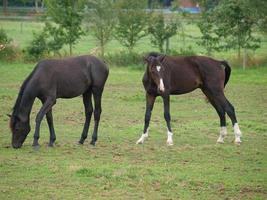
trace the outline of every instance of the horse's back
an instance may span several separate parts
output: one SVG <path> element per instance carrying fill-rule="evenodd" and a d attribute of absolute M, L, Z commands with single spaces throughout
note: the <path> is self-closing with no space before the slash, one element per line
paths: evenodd
<path fill-rule="evenodd" d="M 70 98 L 81 95 L 85 92 L 90 88 L 104 86 L 106 80 L 108 75 L 108 69 L 105 63 L 93 56 L 89 56 L 81 56 L 62 59 L 49 59 L 41 61 L 37 64 L 33 79 L 32 81 L 42 89 L 42 93 L 46 93 L 48 92 L 52 93 L 56 93 L 57 98 Z"/>
<path fill-rule="evenodd" d="M 201 56 L 168 56 L 167 61 L 171 69 L 172 73 L 171 73 L 173 85 L 177 88 L 179 88 L 176 93 L 180 93 L 188 92 L 207 84 L 212 85 L 209 83 L 216 83 L 215 86 L 219 85 L 219 87 L 223 87 L 225 73 L 224 72 L 224 68 L 221 67 L 221 62 L 216 60 L 209 57 Z"/>

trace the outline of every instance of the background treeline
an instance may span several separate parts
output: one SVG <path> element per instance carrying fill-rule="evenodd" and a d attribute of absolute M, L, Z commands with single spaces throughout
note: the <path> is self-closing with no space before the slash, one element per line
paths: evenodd
<path fill-rule="evenodd" d="M 153 7 L 158 8 L 158 1 L 152 4 L 152 8 L 147 10 L 148 2 L 139 0 L 97 0 L 47 0 L 43 1 L 37 1 L 41 5 L 45 5 L 45 11 L 41 18 L 44 24 L 41 30 L 33 33 L 33 37 L 29 44 L 21 50 L 12 43 L 13 38 L 9 37 L 5 30 L 5 27 L 1 27 L 0 34 L 0 60 L 12 60 L 16 59 L 17 55 L 27 61 L 34 61 L 48 57 L 58 57 L 75 54 L 74 47 L 81 39 L 89 34 L 94 37 L 97 46 L 92 53 L 96 54 L 117 65 L 137 64 L 141 62 L 141 57 L 145 52 L 141 49 L 136 47 L 138 43 L 149 40 L 149 45 L 157 49 L 159 52 L 178 55 L 190 55 L 199 54 L 214 55 L 221 52 L 235 51 L 237 63 L 242 64 L 246 67 L 248 60 L 254 54 L 257 49 L 264 47 L 264 42 L 266 38 L 267 28 L 267 7 L 264 0 L 257 0 L 253 1 L 245 0 L 215 0 L 217 1 L 204 0 L 198 1 L 201 8 L 201 13 L 192 15 L 179 10 L 179 4 L 173 3 L 173 7 L 167 10 L 161 9 L 153 9 Z M 106 51 L 106 47 L 110 42 L 115 40 L 126 50 L 120 51 Z M 181 37 L 182 44 L 180 48 L 174 48 L 172 37 Z M 190 33 L 184 28 L 188 25 L 193 26 L 201 34 L 196 36 L 193 29 Z M 197 45 L 187 45 L 186 38 L 195 39 Z M 26 1 L 22 3 L 33 6 L 36 1 Z M 13 1 L 14 5 L 20 1 Z"/>

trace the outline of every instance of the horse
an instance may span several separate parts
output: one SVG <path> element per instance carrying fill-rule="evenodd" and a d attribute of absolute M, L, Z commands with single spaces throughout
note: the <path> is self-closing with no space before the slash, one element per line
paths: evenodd
<path fill-rule="evenodd" d="M 219 137 L 217 140 L 218 143 L 224 143 L 224 139 L 227 134 L 225 112 L 230 118 L 234 129 L 235 141 L 236 145 L 241 143 L 241 132 L 237 121 L 234 107 L 227 99 L 224 94 L 224 89 L 230 77 L 231 71 L 229 64 L 225 61 L 220 61 L 204 56 L 170 56 L 152 52 L 145 57 L 144 59 L 147 65 L 143 78 L 143 85 L 146 92 L 146 107 L 143 133 L 136 143 L 138 144 L 142 144 L 148 136 L 148 129 L 153 108 L 156 97 L 160 96 L 163 98 L 164 108 L 164 116 L 167 126 L 167 145 L 173 145 L 173 134 L 170 123 L 171 119 L 170 112 L 170 95 L 179 95 L 188 93 L 198 88 L 200 88 L 217 112 L 220 119 L 220 132 Z"/>
<path fill-rule="evenodd" d="M 39 146 L 38 139 L 39 141 L 40 124 L 45 114 L 50 132 L 50 137 L 48 146 L 52 147 L 56 139 L 56 135 L 54 129 L 52 112 L 52 108 L 58 98 L 73 98 L 82 95 L 85 113 L 85 122 L 79 143 L 82 145 L 87 137 L 92 114 L 94 112 L 94 129 L 90 144 L 95 145 L 97 139 L 97 135 L 101 112 L 102 112 L 101 101 L 105 83 L 108 77 L 109 71 L 108 67 L 104 62 L 93 56 L 88 55 L 73 57 L 62 59 L 48 59 L 40 61 L 23 83 L 21 87 L 10 117 L 10 126 L 12 134 L 12 144 L 13 148 L 20 148 L 24 142 L 31 129 L 30 126 L 30 115 L 34 101 L 37 97 L 42 102 L 42 106 L 36 116 L 35 123 L 36 121 L 33 144 L 34 148 Z M 94 100 L 94 109 L 92 103 L 92 95 Z"/>

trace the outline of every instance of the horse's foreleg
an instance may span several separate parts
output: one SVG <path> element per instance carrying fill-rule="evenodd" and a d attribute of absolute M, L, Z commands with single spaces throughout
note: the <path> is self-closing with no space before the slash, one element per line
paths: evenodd
<path fill-rule="evenodd" d="M 39 134 L 41 122 L 44 116 L 52 107 L 55 103 L 55 100 L 51 98 L 48 98 L 43 104 L 43 105 L 38 113 L 36 117 L 36 124 L 34 136 L 33 146 L 39 146 L 38 140 L 39 138 Z"/>
<path fill-rule="evenodd" d="M 144 142 L 145 138 L 149 137 L 148 136 L 148 129 L 151 117 L 151 115 L 153 108 L 156 97 L 151 95 L 147 93 L 146 96 L 146 109 L 144 123 L 144 128 L 143 133 L 139 139 L 137 140 L 136 144 L 142 144 Z"/>
<path fill-rule="evenodd" d="M 100 118 L 100 117 L 102 110 L 101 103 L 102 93 L 103 89 L 98 89 L 98 91 L 94 91 L 93 89 L 93 94 L 95 106 L 94 115 L 94 121 L 95 121 L 93 134 L 92 135 L 92 139 L 90 143 L 90 144 L 95 145 L 96 140 L 97 142 L 98 136 L 98 129 Z"/>
<path fill-rule="evenodd" d="M 172 138 L 173 134 L 171 128 L 170 121 L 171 123 L 170 110 L 170 102 L 169 104 L 170 99 L 169 95 L 163 97 L 164 107 L 164 116 L 167 126 L 167 145 L 173 145 L 173 140 Z"/>
<path fill-rule="evenodd" d="M 85 139 L 86 139 L 88 134 L 88 130 L 90 125 L 91 118 L 93 110 L 92 100 L 91 99 L 92 95 L 91 91 L 89 92 L 88 92 L 84 94 L 83 95 L 83 100 L 85 112 L 85 117 L 86 117 L 84 126 L 79 143 L 82 144 L 84 143 Z"/>
<path fill-rule="evenodd" d="M 52 112 L 52 108 L 46 113 L 46 117 L 49 128 L 50 134 L 50 138 L 48 146 L 51 147 L 53 147 L 53 145 L 56 139 L 55 131 L 54 130 L 53 119 Z"/>

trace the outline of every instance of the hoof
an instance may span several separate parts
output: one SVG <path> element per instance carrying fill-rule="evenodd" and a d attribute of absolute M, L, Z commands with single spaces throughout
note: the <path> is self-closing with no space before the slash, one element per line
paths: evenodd
<path fill-rule="evenodd" d="M 31 145 L 34 147 L 40 147 L 39 143 L 37 142 L 35 142 Z"/>
<path fill-rule="evenodd" d="M 217 143 L 219 144 L 223 144 L 224 142 L 224 141 L 221 137 L 217 139 Z"/>
<path fill-rule="evenodd" d="M 138 144 L 143 144 L 144 142 L 144 140 L 140 139 L 135 143 Z"/>
<path fill-rule="evenodd" d="M 40 145 L 36 145 L 32 147 L 34 148 L 33 149 L 36 151 L 38 151 L 40 149 Z"/>
<path fill-rule="evenodd" d="M 48 146 L 49 147 L 54 147 L 54 144 L 53 143 L 49 143 Z"/>
<path fill-rule="evenodd" d="M 167 141 L 167 146 L 173 146 L 173 142 L 171 141 Z"/>
<path fill-rule="evenodd" d="M 146 138 L 148 138 L 148 133 L 143 133 L 145 134 L 142 134 L 140 138 L 137 140 L 136 144 L 143 144 Z"/>
<path fill-rule="evenodd" d="M 238 146 L 241 145 L 241 142 L 240 138 L 236 138 L 234 142 L 236 146 L 237 144 Z"/>
<path fill-rule="evenodd" d="M 93 146 L 95 146 L 96 142 L 95 141 L 91 141 L 90 144 Z"/>
<path fill-rule="evenodd" d="M 84 141 L 80 141 L 82 140 L 78 141 L 78 145 L 83 145 L 84 143 Z"/>

